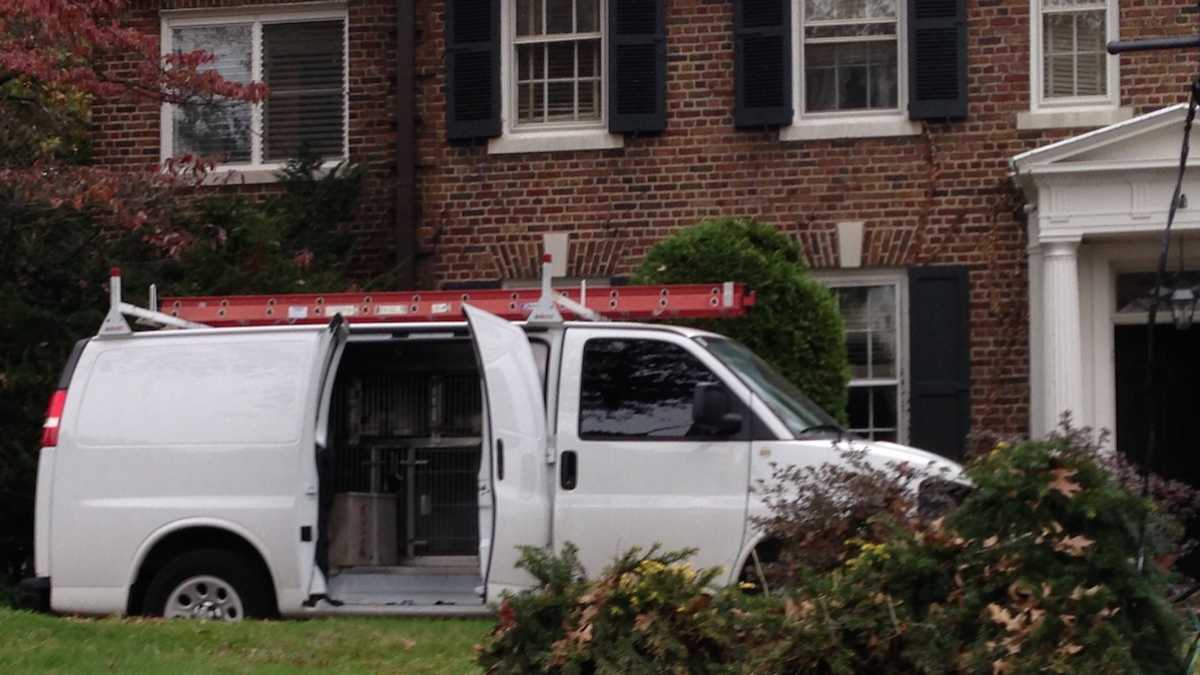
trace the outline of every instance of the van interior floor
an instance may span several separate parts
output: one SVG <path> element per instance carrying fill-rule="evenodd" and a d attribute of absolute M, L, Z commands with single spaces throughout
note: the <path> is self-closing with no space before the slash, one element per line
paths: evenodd
<path fill-rule="evenodd" d="M 482 605 L 479 556 L 481 511 L 481 476 L 488 476 L 482 464 L 482 391 L 474 351 L 469 339 L 455 337 L 435 340 L 399 339 L 349 343 L 338 370 L 330 417 L 330 451 L 323 459 L 322 497 L 328 548 L 326 563 L 329 597 L 348 606 L 403 607 Z"/>
<path fill-rule="evenodd" d="M 432 566 L 424 565 L 383 567 L 379 566 L 350 568 L 342 570 L 328 580 L 330 596 L 348 605 L 419 606 L 477 606 L 481 605 L 479 569 L 477 559 L 468 559 L 474 561 L 474 566 Z"/>

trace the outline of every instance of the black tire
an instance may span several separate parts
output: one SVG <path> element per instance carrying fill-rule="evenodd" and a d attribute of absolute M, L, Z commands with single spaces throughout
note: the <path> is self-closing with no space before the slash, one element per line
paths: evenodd
<path fill-rule="evenodd" d="M 149 616 L 164 616 L 170 594 L 178 588 L 184 581 L 198 577 L 211 577 L 225 583 L 235 591 L 240 603 L 243 616 L 228 618 L 235 621 L 241 618 L 270 618 L 274 613 L 269 601 L 270 595 L 265 587 L 266 581 L 251 562 L 239 555 L 226 550 L 202 549 L 182 554 L 166 563 L 154 576 L 148 586 L 143 604 L 144 613 Z"/>

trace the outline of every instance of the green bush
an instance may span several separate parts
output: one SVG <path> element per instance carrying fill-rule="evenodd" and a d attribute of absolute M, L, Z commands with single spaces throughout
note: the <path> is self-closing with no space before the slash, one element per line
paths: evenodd
<path fill-rule="evenodd" d="M 805 273 L 800 246 L 770 225 L 742 219 L 723 218 L 706 221 L 667 238 L 651 249 L 633 279 L 637 283 L 699 283 L 719 281 L 743 281 L 758 294 L 757 305 L 743 318 L 695 321 L 695 326 L 737 339 L 769 362 L 821 407 L 844 422 L 849 372 L 841 319 L 832 293 Z"/>
<path fill-rule="evenodd" d="M 718 570 L 696 571 L 685 561 L 694 551 L 662 553 L 655 548 L 644 552 L 634 547 L 595 580 L 585 581 L 574 547 L 568 543 L 559 557 L 534 548 L 526 548 L 520 564 L 540 582 L 537 589 L 506 598 L 499 608 L 497 626 L 480 650 L 480 663 L 492 674 L 551 673 L 557 675 L 603 674 L 722 673 L 739 649 L 732 622 L 736 615 L 736 594 L 710 590 Z"/>
<path fill-rule="evenodd" d="M 913 482 L 914 470 L 899 466 L 890 483 L 866 464 L 841 464 L 836 472 L 782 473 L 796 499 L 773 501 L 772 535 L 803 539 L 808 508 L 837 491 L 843 497 L 841 512 L 830 507 L 822 512 L 835 523 L 818 528 L 831 541 L 810 558 L 795 555 L 786 585 L 762 596 L 705 588 L 715 576 L 682 572 L 682 554 L 652 555 L 654 570 L 635 552 L 625 556 L 600 579 L 586 583 L 576 563 L 538 554 L 532 557 L 542 569 L 571 570 L 540 589 L 510 598 L 501 609 L 501 621 L 481 660 L 493 672 L 600 673 L 637 672 L 1004 675 L 1058 673 L 1172 675 L 1183 672 L 1184 639 L 1181 618 L 1167 601 L 1168 576 L 1153 564 L 1138 572 L 1140 522 L 1147 515 L 1179 534 L 1164 506 L 1123 486 L 1104 456 L 1080 434 L 1067 431 L 1041 441 L 1004 445 L 972 461 L 966 471 L 974 491 L 946 516 L 925 519 L 892 498 Z M 1151 560 L 1177 543 L 1157 536 L 1146 553 Z M 877 513 L 863 520 L 860 505 L 873 503 Z"/>

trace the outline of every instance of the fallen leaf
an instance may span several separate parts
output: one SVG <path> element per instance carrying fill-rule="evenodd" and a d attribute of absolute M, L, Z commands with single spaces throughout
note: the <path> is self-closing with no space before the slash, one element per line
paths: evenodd
<path fill-rule="evenodd" d="M 998 659 L 992 662 L 992 675 L 1003 675 L 1010 672 L 1010 668 L 1006 661 L 1002 659 Z"/>
<path fill-rule="evenodd" d="M 1054 547 L 1056 551 L 1062 552 L 1074 557 L 1081 557 L 1085 554 L 1087 549 L 1095 543 L 1095 541 L 1081 535 L 1077 535 L 1072 537 L 1068 537 L 1055 542 Z"/>
<path fill-rule="evenodd" d="M 1057 651 L 1069 656 L 1074 655 L 1083 650 L 1083 646 L 1072 643 L 1068 643 L 1061 646 Z"/>
<path fill-rule="evenodd" d="M 1077 471 L 1073 469 L 1058 468 L 1051 472 L 1054 478 L 1049 485 L 1050 489 L 1055 490 L 1059 492 L 1069 499 L 1072 498 L 1083 489 L 1081 485 L 1070 479 L 1076 475 Z"/>
<path fill-rule="evenodd" d="M 401 639 L 400 642 L 401 645 L 404 650 L 409 651 L 413 649 L 417 644 L 415 641 L 408 639 Z"/>
<path fill-rule="evenodd" d="M 1020 616 L 1015 616 L 1007 609 L 995 603 L 987 605 L 989 617 L 993 622 L 1004 626 L 1010 632 L 1016 632 L 1020 630 L 1022 622 Z"/>
<path fill-rule="evenodd" d="M 983 545 L 985 549 L 991 548 L 995 546 L 999 540 L 999 536 L 994 535 L 984 540 Z"/>

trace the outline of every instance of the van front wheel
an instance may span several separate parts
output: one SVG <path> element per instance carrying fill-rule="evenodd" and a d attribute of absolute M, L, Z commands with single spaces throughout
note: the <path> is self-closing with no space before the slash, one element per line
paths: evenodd
<path fill-rule="evenodd" d="M 184 618 L 231 622 L 239 621 L 245 618 L 264 618 L 268 615 L 263 584 L 252 574 L 253 567 L 238 555 L 222 550 L 199 550 L 183 554 L 167 563 L 153 578 L 147 589 L 144 606 L 148 614 L 170 618 Z"/>

